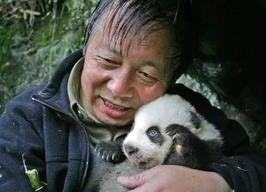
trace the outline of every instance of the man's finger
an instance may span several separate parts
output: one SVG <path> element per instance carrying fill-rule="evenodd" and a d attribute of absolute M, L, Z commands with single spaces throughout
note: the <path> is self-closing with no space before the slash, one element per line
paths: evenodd
<path fill-rule="evenodd" d="M 141 173 L 136 175 L 130 176 L 121 176 L 117 178 L 117 181 L 122 185 L 127 188 L 132 189 L 133 189 L 142 185 L 146 182 L 147 178 L 146 179 L 145 174 Z"/>

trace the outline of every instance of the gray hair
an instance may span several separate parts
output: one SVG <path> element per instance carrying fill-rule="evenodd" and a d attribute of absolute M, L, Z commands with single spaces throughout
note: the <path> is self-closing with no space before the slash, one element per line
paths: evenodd
<path fill-rule="evenodd" d="M 166 1 L 158 0 L 100 0 L 94 11 L 86 28 L 85 38 L 84 55 L 91 36 L 98 27 L 100 21 L 102 16 L 106 15 L 109 21 L 105 29 L 109 30 L 114 27 L 115 31 L 109 32 L 110 38 L 108 38 L 116 41 L 113 41 L 121 45 L 127 37 L 128 33 L 133 34 L 133 35 L 139 33 L 139 31 L 143 32 L 147 35 L 157 30 L 165 28 L 170 28 L 170 30 L 173 35 L 173 39 L 174 51 L 170 59 L 170 69 L 171 75 L 170 79 L 171 83 L 175 83 L 176 79 L 182 74 L 187 67 L 191 58 L 191 48 L 188 43 L 191 41 L 191 37 L 189 29 L 190 9 L 190 0 L 164 0 Z"/>

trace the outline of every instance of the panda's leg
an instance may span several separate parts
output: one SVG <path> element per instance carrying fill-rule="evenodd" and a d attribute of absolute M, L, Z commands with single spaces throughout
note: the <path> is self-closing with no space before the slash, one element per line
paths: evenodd
<path fill-rule="evenodd" d="M 108 162 L 111 162 L 116 163 L 120 162 L 125 159 L 125 156 L 122 150 L 122 145 L 124 138 L 120 138 L 114 141 L 111 141 L 107 142 L 103 141 L 99 143 L 95 146 L 95 150 L 100 157 L 104 160 Z"/>

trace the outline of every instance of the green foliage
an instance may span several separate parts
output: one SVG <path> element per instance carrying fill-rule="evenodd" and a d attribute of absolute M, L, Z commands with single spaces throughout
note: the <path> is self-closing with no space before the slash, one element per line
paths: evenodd
<path fill-rule="evenodd" d="M 262 139 L 258 142 L 256 143 L 256 147 L 258 150 L 266 153 L 266 138 Z"/>
<path fill-rule="evenodd" d="M 12 26 L 0 26 L 0 61 L 0 67 L 6 63 L 7 62 L 10 55 L 10 51 L 13 45 L 13 37 L 17 34 L 20 29 L 20 27 L 16 25 Z"/>
<path fill-rule="evenodd" d="M 56 67 L 65 56 L 74 51 L 81 48 L 84 40 L 84 31 L 91 12 L 97 1 L 93 0 L 42 0 L 0 0 L 0 12 L 1 16 L 0 27 L 0 41 L 1 45 L 0 52 L 0 93 L 2 97 L 0 97 L 0 112 L 3 110 L 4 104 L 12 97 L 24 89 L 32 85 L 47 81 L 52 75 Z M 31 19 L 28 14 L 25 18 L 20 10 L 33 10 L 40 13 L 39 15 L 33 15 Z M 6 10 L 14 10 L 18 10 L 13 12 L 9 15 Z"/>
<path fill-rule="evenodd" d="M 41 17 L 46 14 L 50 12 L 55 12 L 57 9 L 58 5 L 64 1 L 65 0 L 0 0 L 0 11 L 1 19 L 0 24 L 12 24 L 15 20 L 20 22 L 24 22 L 27 25 L 32 27 L 37 20 L 38 22 L 38 17 Z"/>

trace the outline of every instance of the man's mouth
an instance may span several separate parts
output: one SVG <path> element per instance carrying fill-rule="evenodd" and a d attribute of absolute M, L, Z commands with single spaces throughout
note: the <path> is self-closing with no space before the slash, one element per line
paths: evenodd
<path fill-rule="evenodd" d="M 111 109 L 121 111 L 125 111 L 129 109 L 128 107 L 124 107 L 120 105 L 115 104 L 103 98 L 100 99 L 102 99 L 105 106 Z"/>

